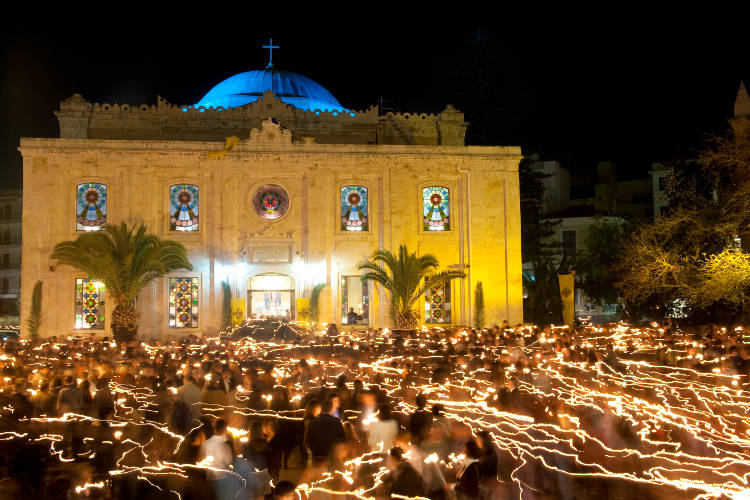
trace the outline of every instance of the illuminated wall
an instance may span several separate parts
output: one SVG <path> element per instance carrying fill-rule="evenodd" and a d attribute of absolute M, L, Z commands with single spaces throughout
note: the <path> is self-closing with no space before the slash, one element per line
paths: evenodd
<path fill-rule="evenodd" d="M 175 273 L 172 278 L 197 278 L 197 323 L 170 329 L 169 288 L 167 277 L 149 286 L 139 295 L 140 333 L 147 335 L 217 332 L 222 320 L 222 280 L 229 280 L 234 298 L 247 298 L 248 280 L 259 273 L 276 273 L 292 277 L 295 298 L 308 297 L 316 283 L 326 282 L 322 321 L 341 323 L 341 277 L 359 274 L 356 265 L 378 248 L 396 250 L 401 242 L 422 254 L 435 253 L 442 267 L 463 268 L 469 276 L 451 284 L 451 317 L 454 324 L 469 324 L 475 282 L 483 281 L 488 323 L 522 320 L 519 194 L 517 166 L 521 156 L 518 147 L 484 147 L 299 144 L 276 125 L 266 124 L 249 139 L 245 135 L 236 148 L 222 153 L 224 142 L 119 141 L 87 139 L 22 139 L 20 149 L 24 158 L 24 191 L 22 316 L 28 314 L 33 285 L 38 278 L 44 282 L 43 335 L 75 333 L 73 318 L 75 307 L 74 284 L 80 272 L 55 265 L 49 256 L 56 242 L 76 238 L 76 203 L 79 184 L 92 183 L 107 186 L 107 222 L 143 222 L 155 234 L 184 243 L 195 270 Z M 200 224 L 192 231 L 174 231 L 174 186 L 191 186 L 200 196 Z M 350 185 L 367 189 L 367 230 L 351 231 L 342 222 L 342 189 Z M 423 189 L 432 186 L 444 187 L 449 192 L 448 223 L 446 230 L 425 229 Z M 390 326 L 387 304 L 377 286 L 369 288 L 371 327 Z M 260 217 L 252 200 L 263 188 L 259 199 L 265 201 L 274 218 Z M 272 197 L 263 198 L 270 185 L 279 188 Z M 424 303 L 419 303 L 420 318 L 424 318 Z"/>

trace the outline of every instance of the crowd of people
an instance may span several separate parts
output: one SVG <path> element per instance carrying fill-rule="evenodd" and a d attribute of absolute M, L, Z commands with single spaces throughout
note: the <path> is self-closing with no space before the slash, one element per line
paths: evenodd
<path fill-rule="evenodd" d="M 626 450 L 653 451 L 656 442 L 672 453 L 680 449 L 696 457 L 750 453 L 747 448 L 711 438 L 719 433 L 729 437 L 748 432 L 748 423 L 732 417 L 697 422 L 695 429 L 663 418 L 657 427 L 650 423 L 658 409 L 635 407 L 633 401 L 647 401 L 670 411 L 678 406 L 698 411 L 703 393 L 725 386 L 734 403 L 718 398 L 716 404 L 747 405 L 746 386 L 750 369 L 750 344 L 745 344 L 742 329 L 703 328 L 683 331 L 670 324 L 639 329 L 623 327 L 581 329 L 513 327 L 506 323 L 484 330 L 441 328 L 411 332 L 390 332 L 385 330 L 309 332 L 283 341 L 190 336 L 175 341 L 137 340 L 121 343 L 95 336 L 6 341 L 0 355 L 3 380 L 0 425 L 0 468 L 25 495 L 50 487 L 53 492 L 91 498 L 161 498 L 178 493 L 180 498 L 253 499 L 426 497 L 432 499 L 490 499 L 516 495 L 526 489 L 564 498 L 611 495 L 624 485 L 592 473 L 591 463 L 631 468 L 657 466 L 663 454 L 645 455 L 637 465 Z M 692 393 L 671 394 L 683 384 L 689 385 Z M 658 380 L 673 382 L 662 388 Z"/>

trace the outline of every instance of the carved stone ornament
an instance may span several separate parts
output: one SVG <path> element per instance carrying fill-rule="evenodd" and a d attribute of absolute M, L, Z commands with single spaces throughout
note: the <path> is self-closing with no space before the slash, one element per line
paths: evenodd
<path fill-rule="evenodd" d="M 273 239 L 294 239 L 294 231 L 271 231 L 275 227 L 271 224 L 265 224 L 261 229 L 255 232 L 247 232 L 246 236 L 248 240 L 254 238 Z"/>
<path fill-rule="evenodd" d="M 83 98 L 81 94 L 75 93 L 70 97 L 66 99 L 60 103 L 60 111 L 91 111 L 92 105 Z"/>
<path fill-rule="evenodd" d="M 261 123 L 260 128 L 251 129 L 247 144 L 260 144 L 264 145 L 273 144 L 278 144 L 285 145 L 293 143 L 293 138 L 291 130 L 283 127 L 272 118 L 266 118 Z"/>

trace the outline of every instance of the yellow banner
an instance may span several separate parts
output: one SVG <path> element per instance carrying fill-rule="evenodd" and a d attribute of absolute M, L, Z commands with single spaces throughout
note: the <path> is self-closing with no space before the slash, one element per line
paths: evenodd
<path fill-rule="evenodd" d="M 241 325 L 244 321 L 246 317 L 245 310 L 245 299 L 241 298 L 231 298 L 232 325 Z"/>
<path fill-rule="evenodd" d="M 562 308 L 563 320 L 566 325 L 573 326 L 574 322 L 575 306 L 574 274 L 558 274 L 560 292 L 562 304 Z"/>
<path fill-rule="evenodd" d="M 296 298 L 296 307 L 297 319 L 301 321 L 310 321 L 309 310 L 309 298 Z"/>

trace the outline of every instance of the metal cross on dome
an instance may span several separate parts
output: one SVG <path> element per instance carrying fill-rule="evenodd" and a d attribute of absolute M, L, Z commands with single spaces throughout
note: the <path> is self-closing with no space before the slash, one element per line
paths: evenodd
<path fill-rule="evenodd" d="M 272 54 L 273 49 L 277 49 L 281 47 L 274 45 L 273 46 L 273 41 L 271 37 L 269 40 L 269 44 L 267 45 L 263 45 L 262 48 L 268 48 L 269 50 L 269 62 L 267 66 L 267 68 L 273 67 L 273 63 Z"/>

